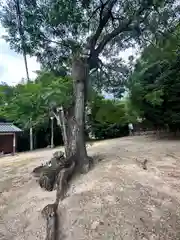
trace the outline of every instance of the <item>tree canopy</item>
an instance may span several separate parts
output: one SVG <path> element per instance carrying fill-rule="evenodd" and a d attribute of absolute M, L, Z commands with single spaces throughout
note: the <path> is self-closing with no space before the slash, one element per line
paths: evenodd
<path fill-rule="evenodd" d="M 38 76 L 35 81 L 36 82 L 31 81 L 25 84 L 19 84 L 14 87 L 9 86 L 5 84 L 0 85 L 1 91 L 1 99 L 2 103 L 0 109 L 0 116 L 3 116 L 10 120 L 15 122 L 25 129 L 30 127 L 30 125 L 35 126 L 39 125 L 48 120 L 50 116 L 51 105 L 58 104 L 58 105 L 65 104 L 63 105 L 70 104 L 71 98 L 71 90 L 72 84 L 70 79 L 66 77 L 56 77 L 53 73 L 43 72 L 39 72 Z"/>
<path fill-rule="evenodd" d="M 124 89 L 120 87 L 127 76 L 127 69 L 124 70 L 122 59 L 118 59 L 119 52 L 137 44 L 143 44 L 151 40 L 155 37 L 158 38 L 165 30 L 173 28 L 178 20 L 178 7 L 174 0 L 125 0 L 97 0 L 73 0 L 60 0 L 37 1 L 18 0 L 20 5 L 20 11 L 25 44 L 23 46 L 28 54 L 32 55 L 37 57 L 43 67 L 58 72 L 60 75 L 69 73 L 69 68 L 72 57 L 78 55 L 87 56 L 90 69 L 100 69 L 98 76 L 99 77 L 98 86 L 102 86 L 104 81 L 106 84 L 106 90 L 121 94 Z M 18 52 L 22 52 L 21 38 L 18 31 L 17 12 L 17 0 L 9 0 L 2 6 L 1 13 L 1 21 L 7 32 L 5 38 L 13 49 Z M 116 72 L 116 78 L 114 78 L 114 72 Z"/>
<path fill-rule="evenodd" d="M 179 110 L 179 98 L 180 94 L 179 90 L 180 82 L 180 67 L 179 69 L 180 63 L 179 53 L 180 47 L 180 29 L 178 24 L 174 31 L 171 32 L 165 35 L 167 36 L 161 38 L 156 44 L 151 43 L 143 52 L 139 60 L 138 60 L 133 73 L 129 80 L 130 96 L 132 103 L 141 110 L 143 116 L 157 126 L 162 127 L 167 125 L 171 128 L 175 129 L 179 128 L 180 119 Z"/>

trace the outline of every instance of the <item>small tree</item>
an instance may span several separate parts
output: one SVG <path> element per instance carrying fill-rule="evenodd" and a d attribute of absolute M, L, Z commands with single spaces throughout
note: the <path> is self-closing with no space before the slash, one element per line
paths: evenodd
<path fill-rule="evenodd" d="M 159 36 L 164 30 L 164 25 L 168 28 L 169 26 L 173 27 L 177 20 L 176 10 L 177 4 L 175 5 L 173 0 L 88 0 L 58 0 L 36 1 L 21 0 L 22 22 L 24 29 L 24 35 L 29 54 L 36 56 L 43 66 L 60 74 L 62 67 L 67 68 L 68 71 L 72 73 L 73 85 L 73 99 L 71 105 L 64 107 L 64 115 L 66 119 L 67 132 L 68 156 L 73 155 L 82 172 L 87 171 L 89 167 L 89 159 L 87 155 L 85 144 L 84 133 L 85 106 L 87 98 L 88 87 L 91 84 L 88 79 L 91 72 L 98 69 L 104 70 L 102 63 L 102 57 L 105 57 L 109 63 L 117 61 L 117 57 L 120 50 L 151 40 L 152 35 Z M 20 39 L 17 30 L 12 0 L 8 0 L 1 11 L 2 19 L 2 23 L 8 32 L 6 39 L 16 51 L 21 51 Z M 66 66 L 73 66 L 70 69 Z"/>

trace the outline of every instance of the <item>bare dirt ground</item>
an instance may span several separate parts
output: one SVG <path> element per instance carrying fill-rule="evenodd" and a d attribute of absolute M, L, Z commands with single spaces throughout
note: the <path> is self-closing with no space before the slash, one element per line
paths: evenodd
<path fill-rule="evenodd" d="M 63 225 L 63 236 L 60 232 L 59 240 L 65 239 L 68 240 L 92 240 L 106 239 L 111 240 L 115 239 L 124 240 L 180 240 L 180 141 L 154 140 L 150 138 L 141 136 L 136 136 L 100 142 L 95 144 L 88 149 L 90 155 L 96 154 L 101 156 L 102 160 L 88 174 L 77 177 L 73 182 L 69 190 L 68 196 L 62 203 L 60 207 L 59 225 Z M 48 203 L 53 203 L 55 196 L 55 192 L 46 192 L 41 189 L 30 174 L 33 168 L 44 160 L 49 160 L 54 149 L 36 152 L 20 154 L 19 156 L 0 158 L 0 240 L 22 240 L 45 239 L 45 223 L 40 214 L 41 209 Z M 143 170 L 141 163 L 147 158 L 147 170 Z"/>

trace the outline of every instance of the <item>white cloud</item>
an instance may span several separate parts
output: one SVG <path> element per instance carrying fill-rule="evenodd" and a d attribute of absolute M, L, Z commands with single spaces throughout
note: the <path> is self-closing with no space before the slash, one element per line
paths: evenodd
<path fill-rule="evenodd" d="M 26 79 L 26 74 L 23 56 L 16 53 L 12 50 L 11 50 L 9 46 L 2 37 L 4 33 L 4 29 L 0 26 L 0 34 L 1 32 L 0 39 L 0 82 L 5 82 L 9 84 L 14 85 L 21 81 L 23 77 L 24 78 Z M 36 74 L 32 71 L 40 70 L 40 66 L 38 62 L 37 64 L 36 58 L 32 57 L 34 58 L 27 57 L 29 72 L 30 77 L 31 79 L 35 78 Z"/>

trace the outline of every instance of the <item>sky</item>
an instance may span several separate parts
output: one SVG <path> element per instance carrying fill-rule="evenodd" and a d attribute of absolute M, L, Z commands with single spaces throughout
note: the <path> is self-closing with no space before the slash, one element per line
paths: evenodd
<path fill-rule="evenodd" d="M 2 26 L 0 24 L 0 82 L 4 82 L 11 85 L 14 85 L 21 81 L 23 77 L 24 78 L 26 79 L 26 75 L 23 57 L 22 55 L 18 54 L 9 47 L 8 43 L 3 39 L 2 40 L 2 36 L 5 32 Z M 36 60 L 36 58 L 32 57 L 33 58 L 27 57 L 29 72 L 30 78 L 34 79 L 36 75 L 34 72 L 35 71 L 40 69 L 40 65 L 39 64 Z"/>
<path fill-rule="evenodd" d="M 26 79 L 26 75 L 23 57 L 22 55 L 18 54 L 10 48 L 8 44 L 2 37 L 2 36 L 5 32 L 4 28 L 0 25 L 0 82 L 4 82 L 11 85 L 15 85 L 19 82 L 24 78 Z M 37 62 L 35 57 L 27 57 L 29 72 L 30 78 L 33 79 L 36 77 L 35 71 L 40 69 L 40 64 Z M 127 60 L 130 55 L 134 55 L 135 53 L 133 49 L 129 49 L 123 53 L 122 52 L 121 57 Z"/>

